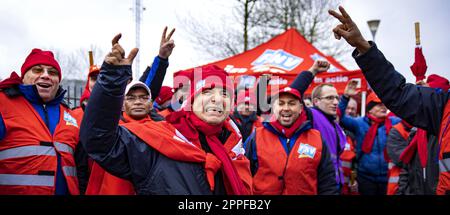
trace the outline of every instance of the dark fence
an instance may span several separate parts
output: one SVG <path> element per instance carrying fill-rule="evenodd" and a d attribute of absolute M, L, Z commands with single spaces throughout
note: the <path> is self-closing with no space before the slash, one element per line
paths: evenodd
<path fill-rule="evenodd" d="M 71 109 L 78 107 L 79 105 L 80 98 L 83 92 L 84 88 L 83 86 L 74 86 L 68 85 L 70 86 L 63 86 L 63 88 L 67 90 L 66 94 L 64 99 Z"/>

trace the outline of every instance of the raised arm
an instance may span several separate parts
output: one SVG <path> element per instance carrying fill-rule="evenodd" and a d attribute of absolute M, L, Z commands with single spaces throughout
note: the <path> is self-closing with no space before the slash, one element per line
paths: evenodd
<path fill-rule="evenodd" d="M 301 72 L 291 84 L 290 87 L 297 89 L 301 94 L 303 96 L 306 91 L 316 75 L 319 73 L 325 72 L 326 71 L 330 68 L 330 64 L 326 61 L 320 60 L 316 60 L 310 69 L 306 71 Z"/>
<path fill-rule="evenodd" d="M 449 98 L 449 93 L 435 90 L 431 88 L 419 87 L 413 84 L 407 84 L 404 77 L 396 71 L 392 65 L 377 48 L 374 43 L 370 43 L 364 39 L 355 23 L 352 20 L 344 8 L 339 7 L 341 14 L 332 10 L 328 12 L 342 23 L 333 29 L 336 39 L 344 38 L 351 46 L 356 47 L 353 56 L 358 64 L 370 85 L 377 95 L 388 108 L 398 116 L 414 126 L 425 129 L 435 135 L 439 135 L 439 127 L 443 113 L 444 106 Z"/>
<path fill-rule="evenodd" d="M 131 64 L 139 49 L 133 49 L 126 59 L 124 51 L 118 42 L 121 36 L 119 33 L 112 41 L 113 45 L 112 51 L 107 55 L 101 69 L 98 80 L 92 91 L 90 99 L 85 111 L 82 124 L 80 130 L 80 141 L 88 154 L 105 169 L 123 178 L 129 178 L 131 172 L 128 161 L 125 144 L 128 144 L 127 133 L 130 140 L 131 136 L 127 130 L 118 125 L 123 102 L 123 96 L 127 83 L 131 78 Z"/>

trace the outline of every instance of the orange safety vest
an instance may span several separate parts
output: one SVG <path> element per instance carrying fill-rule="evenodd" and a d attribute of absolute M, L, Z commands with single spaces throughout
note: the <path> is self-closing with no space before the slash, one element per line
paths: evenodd
<path fill-rule="evenodd" d="M 391 159 L 387 157 L 388 163 L 388 180 L 387 191 L 387 195 L 395 195 L 398 189 L 399 185 L 398 185 L 401 168 L 393 163 Z M 398 131 L 404 140 L 408 140 L 409 133 L 406 129 L 403 123 L 399 123 L 392 127 L 394 128 Z"/>
<path fill-rule="evenodd" d="M 342 193 L 347 195 L 351 194 L 349 189 L 351 174 L 352 176 L 352 164 L 355 158 L 356 158 L 355 147 L 355 142 L 348 136 L 346 136 L 346 140 L 347 140 L 345 144 L 344 150 L 340 156 L 340 158 L 342 162 L 342 167 L 344 178 L 344 182 L 343 186 Z"/>
<path fill-rule="evenodd" d="M 61 157 L 61 164 L 64 176 L 67 182 L 69 193 L 78 196 L 79 192 L 77 174 L 74 157 L 74 153 L 79 137 L 79 126 L 75 118 L 71 114 L 71 110 L 60 104 L 60 119 L 52 136 L 45 123 L 27 100 L 21 96 L 10 98 L 0 91 L 0 112 L 7 130 L 5 138 L 0 141 L 0 195 L 11 194 L 42 195 L 54 195 L 55 191 L 55 177 L 57 169 L 57 152 Z"/>
<path fill-rule="evenodd" d="M 84 113 L 83 109 L 80 107 L 73 109 L 71 114 L 77 121 L 78 125 L 81 125 L 82 120 Z"/>
<path fill-rule="evenodd" d="M 258 164 L 258 169 L 253 178 L 253 190 L 255 195 L 316 195 L 318 186 L 317 171 L 322 155 L 322 139 L 319 131 L 312 129 L 303 132 L 296 141 L 288 157 L 277 135 L 265 128 L 261 127 L 256 129 L 256 144 Z"/>
<path fill-rule="evenodd" d="M 436 191 L 437 195 L 448 195 L 450 192 L 450 102 L 447 101 L 444 111 L 440 128 L 439 141 L 440 150 L 439 157 L 439 180 Z"/>

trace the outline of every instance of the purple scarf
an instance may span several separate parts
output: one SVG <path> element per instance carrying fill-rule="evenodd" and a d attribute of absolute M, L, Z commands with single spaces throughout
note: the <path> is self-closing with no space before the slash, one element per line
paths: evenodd
<path fill-rule="evenodd" d="M 339 184 L 344 184 L 344 180 L 341 161 L 339 158 L 340 154 L 343 152 L 345 145 L 346 141 L 346 137 L 344 132 L 342 128 L 341 128 L 339 124 L 333 121 L 333 125 L 330 121 L 322 112 L 314 108 L 310 108 L 313 116 L 313 128 L 317 130 L 321 133 L 323 139 L 326 141 L 329 152 L 330 151 L 333 164 L 335 168 L 336 176 L 336 182 Z M 338 140 L 336 136 L 336 131 L 339 138 Z"/>

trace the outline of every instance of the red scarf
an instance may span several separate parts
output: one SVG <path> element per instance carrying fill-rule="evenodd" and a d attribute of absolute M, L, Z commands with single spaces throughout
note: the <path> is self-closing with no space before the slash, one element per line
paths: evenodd
<path fill-rule="evenodd" d="M 16 72 L 12 72 L 9 78 L 6 79 L 0 82 L 0 89 L 4 89 L 12 87 L 12 86 L 22 84 L 22 80 L 18 75 Z"/>
<path fill-rule="evenodd" d="M 270 123 L 275 129 L 281 133 L 283 133 L 287 138 L 291 138 L 303 123 L 307 120 L 307 116 L 305 112 L 306 111 L 302 111 L 297 120 L 288 128 L 282 125 L 281 125 L 279 121 L 275 119 L 275 116 L 272 116 Z"/>
<path fill-rule="evenodd" d="M 381 123 L 385 124 L 386 133 L 387 135 L 392 127 L 391 121 L 389 119 L 385 118 L 377 118 L 371 115 L 372 114 L 367 114 L 367 116 L 373 123 L 365 136 L 362 145 L 362 151 L 367 154 L 371 152 L 372 150 L 373 145 L 377 132 L 377 130 Z"/>
<path fill-rule="evenodd" d="M 411 141 L 410 143 L 400 156 L 400 160 L 405 164 L 409 164 L 413 156 L 417 150 L 418 154 L 422 168 L 426 167 L 428 153 L 427 148 L 428 139 L 427 138 L 427 133 L 425 130 L 421 129 L 417 129 L 417 131 L 414 137 Z"/>
<path fill-rule="evenodd" d="M 224 146 L 218 138 L 218 136 L 223 129 L 224 123 L 217 125 L 210 125 L 199 118 L 192 112 L 186 112 L 182 110 L 180 111 L 171 113 L 165 120 L 170 123 L 189 140 L 201 148 L 198 131 L 204 134 L 208 145 L 214 154 L 221 162 L 221 168 L 224 174 L 223 177 L 225 186 L 227 193 L 236 195 L 245 193 L 244 185 Z M 208 180 L 210 183 L 214 183 L 214 175 L 209 175 Z"/>

